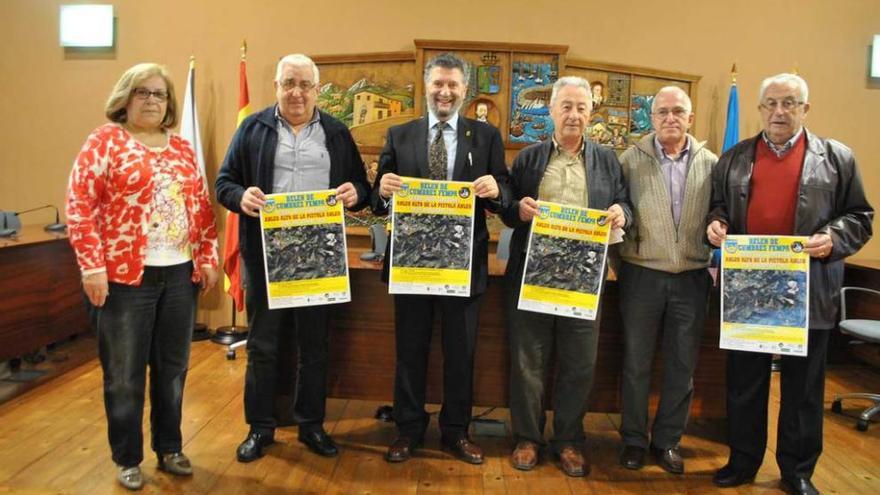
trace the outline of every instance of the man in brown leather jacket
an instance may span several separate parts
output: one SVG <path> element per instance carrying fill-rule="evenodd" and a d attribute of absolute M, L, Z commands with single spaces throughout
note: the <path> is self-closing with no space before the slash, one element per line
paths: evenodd
<path fill-rule="evenodd" d="M 818 493 L 810 480 L 822 448 L 822 432 L 825 364 L 829 331 L 835 327 L 844 269 L 844 258 L 858 251 L 872 236 L 873 209 L 866 199 L 856 163 L 850 149 L 836 141 L 815 136 L 802 126 L 809 108 L 807 83 L 795 74 L 780 74 L 764 80 L 761 87 L 759 108 L 764 128 L 759 135 L 741 142 L 721 156 L 713 174 L 713 192 L 707 235 L 713 245 L 720 246 L 727 234 L 784 235 L 810 236 L 804 248 L 810 256 L 810 298 L 808 352 L 806 357 L 782 356 L 781 399 L 778 423 L 777 459 L 783 486 L 789 493 L 806 494 Z M 732 487 L 752 482 L 763 460 L 767 439 L 767 405 L 770 380 L 770 354 L 733 351 L 728 353 L 727 394 L 729 462 L 714 475 L 713 482 L 720 487 Z"/>

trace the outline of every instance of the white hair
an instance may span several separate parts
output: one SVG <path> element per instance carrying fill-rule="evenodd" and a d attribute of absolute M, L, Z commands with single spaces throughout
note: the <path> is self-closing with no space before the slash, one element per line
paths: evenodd
<path fill-rule="evenodd" d="M 809 90 L 806 81 L 797 74 L 787 73 L 781 73 L 764 79 L 760 87 L 759 96 L 759 105 L 763 103 L 765 92 L 770 85 L 777 84 L 793 84 L 799 89 L 802 101 L 808 103 Z"/>
<path fill-rule="evenodd" d="M 575 76 L 565 76 L 558 79 L 553 85 L 550 100 L 550 106 L 552 107 L 556 100 L 558 92 L 562 87 L 569 86 L 584 88 L 588 96 L 591 95 L 591 87 L 589 81 L 583 78 Z M 592 98 L 588 97 L 587 102 L 588 108 L 592 110 Z"/>
<path fill-rule="evenodd" d="M 657 98 L 660 94 L 665 93 L 675 93 L 680 96 L 681 96 L 684 101 L 684 107 L 688 114 L 692 113 L 692 103 L 690 98 L 686 91 L 681 88 L 677 86 L 670 85 L 662 88 L 658 91 L 652 101 L 651 111 L 654 113 L 656 109 L 657 102 Z"/>
<path fill-rule="evenodd" d="M 296 67 L 303 67 L 310 68 L 313 73 L 313 83 L 318 86 L 319 82 L 319 69 L 312 59 L 305 55 L 301 54 L 290 54 L 281 58 L 277 64 L 275 80 L 276 82 L 280 82 L 282 75 L 284 66 L 288 65 Z"/>

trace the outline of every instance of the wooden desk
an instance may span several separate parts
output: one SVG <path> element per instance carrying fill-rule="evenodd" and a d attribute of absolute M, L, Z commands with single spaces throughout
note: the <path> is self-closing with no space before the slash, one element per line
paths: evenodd
<path fill-rule="evenodd" d="M 80 275 L 73 251 L 68 242 L 66 236 L 46 233 L 41 226 L 24 226 L 17 240 L 0 239 L 0 360 L 18 357 L 47 345 L 87 331 L 89 327 L 80 288 Z"/>
<path fill-rule="evenodd" d="M 334 305 L 328 384 L 330 397 L 391 401 L 393 396 L 395 353 L 393 299 L 380 279 L 381 264 L 361 262 L 358 255 L 369 250 L 369 238 L 363 236 L 360 230 L 350 228 L 348 238 L 352 303 Z M 476 406 L 506 406 L 508 401 L 509 354 L 503 298 L 504 294 L 503 261 L 494 259 L 495 241 L 490 243 L 491 278 L 489 287 L 482 300 L 474 376 L 474 402 Z M 620 394 L 622 351 L 622 334 L 618 306 L 618 290 L 616 282 L 610 280 L 603 291 L 598 358 L 590 411 L 619 412 L 621 404 Z M 694 417 L 725 417 L 725 351 L 718 350 L 719 332 L 719 293 L 715 289 L 711 295 L 709 312 L 705 324 L 698 364 L 694 379 L 695 389 L 691 413 Z M 277 416 L 282 423 L 290 423 L 295 372 L 295 343 L 286 339 L 281 346 Z M 439 321 L 435 321 L 435 335 L 431 343 L 427 396 L 428 402 L 440 403 L 442 395 L 442 357 L 439 334 Z M 657 390 L 661 377 L 659 351 L 653 372 L 651 405 L 656 408 Z"/>

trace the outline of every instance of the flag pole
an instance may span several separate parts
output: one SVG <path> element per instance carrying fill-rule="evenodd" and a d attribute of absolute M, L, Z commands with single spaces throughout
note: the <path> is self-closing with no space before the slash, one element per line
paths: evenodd
<path fill-rule="evenodd" d="M 198 128 L 198 121 L 196 109 L 194 84 L 194 63 L 195 59 L 194 55 L 190 55 L 189 60 L 189 66 L 180 123 L 180 135 L 188 141 L 189 141 L 195 154 L 195 160 L 203 178 L 206 182 L 204 175 L 205 168 L 204 161 L 201 151 L 201 145 Z M 192 341 L 200 341 L 209 339 L 211 336 L 209 327 L 204 323 L 195 321 L 193 326 Z"/>
<path fill-rule="evenodd" d="M 217 328 L 211 341 L 218 344 L 232 346 L 232 344 L 246 340 L 249 330 L 248 326 L 241 326 L 237 325 L 236 299 L 230 292 L 230 299 L 232 300 L 231 311 L 231 325 L 223 326 Z M 247 48 L 247 43 L 245 38 L 240 47 L 241 56 L 240 77 L 243 70 L 243 66 L 246 62 Z M 227 353 L 227 358 L 233 359 L 235 356 L 234 348 L 230 347 Z M 236 214 L 228 212 L 227 217 L 226 229 L 230 229 L 230 217 Z M 239 272 L 239 284 L 242 283 L 241 279 L 245 273 Z M 240 120 L 241 108 L 239 108 L 237 119 Z M 227 232 L 226 239 L 228 242 L 230 238 Z M 240 255 L 236 255 L 239 260 L 240 266 Z M 236 220 L 233 225 L 238 225 Z"/>

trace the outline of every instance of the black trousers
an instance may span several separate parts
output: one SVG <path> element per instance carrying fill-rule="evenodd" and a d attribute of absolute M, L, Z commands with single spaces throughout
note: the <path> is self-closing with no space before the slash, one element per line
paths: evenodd
<path fill-rule="evenodd" d="M 677 273 L 667 273 L 624 262 L 618 274 L 621 313 L 624 338 L 624 354 L 621 393 L 622 409 L 620 432 L 624 444 L 648 449 L 650 443 L 655 447 L 665 449 L 677 446 L 686 427 L 693 393 L 693 379 L 707 307 L 711 278 L 706 268 Z M 649 439 L 648 413 L 651 373 L 658 333 L 662 335 L 663 368 L 660 398 Z"/>
<path fill-rule="evenodd" d="M 142 424 L 147 367 L 150 375 L 150 417 L 152 450 L 159 454 L 180 452 L 182 447 L 181 425 L 183 393 L 188 367 L 198 288 L 191 281 L 193 265 L 188 263 L 165 267 L 146 266 L 142 282 L 139 286 L 110 283 L 107 301 L 103 307 L 94 309 L 99 355 L 103 373 L 105 407 L 108 424 L 108 434 L 113 460 L 117 465 L 131 467 L 139 465 L 143 459 L 143 443 Z"/>
<path fill-rule="evenodd" d="M 262 273 L 249 272 L 247 296 L 250 329 L 247 342 L 248 360 L 245 378 L 245 391 L 244 396 L 245 418 L 252 432 L 272 433 L 277 425 L 274 416 L 274 404 L 277 383 L 279 342 L 280 332 L 294 332 L 296 336 L 297 358 L 297 373 L 294 403 L 294 418 L 301 432 L 314 431 L 322 428 L 325 415 L 326 389 L 329 349 L 329 306 L 321 306 L 269 310 L 265 281 Z"/>
<path fill-rule="evenodd" d="M 810 329 L 807 357 L 782 356 L 781 371 L 781 401 L 778 419 L 777 462 L 783 478 L 810 478 L 822 451 L 825 364 L 830 330 Z M 732 351 L 728 353 L 727 374 L 728 443 L 730 447 L 730 464 L 738 470 L 757 471 L 762 462 L 767 442 L 767 425 L 771 354 Z"/>
<path fill-rule="evenodd" d="M 439 424 L 443 438 L 450 441 L 466 437 L 470 421 L 473 398 L 473 368 L 478 324 L 479 302 L 480 296 L 462 297 L 402 295 L 395 295 L 396 371 L 395 375 L 393 415 L 400 434 L 421 440 L 429 423 L 429 416 L 424 409 L 426 398 L 426 382 L 435 308 L 439 309 L 441 317 L 443 364 L 443 401 L 439 419 Z"/>

